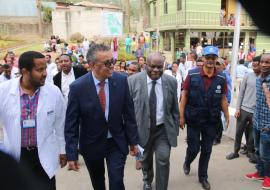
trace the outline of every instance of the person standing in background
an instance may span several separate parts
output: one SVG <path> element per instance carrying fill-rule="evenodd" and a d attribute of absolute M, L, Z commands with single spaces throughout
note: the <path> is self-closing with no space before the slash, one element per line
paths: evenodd
<path fill-rule="evenodd" d="M 252 63 L 253 71 L 255 72 L 251 72 L 245 75 L 241 84 L 236 108 L 235 117 L 237 120 L 236 126 L 236 130 L 234 146 L 234 151 L 226 157 L 227 160 L 231 160 L 239 157 L 238 153 L 240 150 L 242 139 L 243 134 L 244 132 L 246 136 L 247 152 L 247 156 L 254 160 L 254 149 L 253 126 L 253 122 L 252 120 L 256 105 L 256 80 L 258 76 L 259 76 L 261 71 L 259 62 L 261 57 L 259 56 L 254 58 Z"/>

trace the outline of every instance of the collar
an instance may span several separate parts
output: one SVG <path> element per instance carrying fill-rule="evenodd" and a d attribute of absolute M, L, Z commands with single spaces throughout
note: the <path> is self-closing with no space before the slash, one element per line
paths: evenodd
<path fill-rule="evenodd" d="M 268 74 L 268 76 L 264 78 L 260 77 L 262 76 L 259 77 L 262 83 L 263 82 L 270 82 L 270 74 Z"/>
<path fill-rule="evenodd" d="M 200 75 L 204 77 L 208 77 L 207 73 L 206 75 L 203 69 L 203 67 L 198 68 L 200 69 Z M 213 78 L 213 77 L 217 76 L 218 72 L 216 68 L 214 68 L 214 72 L 212 76 L 208 78 Z"/>
<path fill-rule="evenodd" d="M 72 67 L 71 68 L 71 69 L 69 73 L 67 74 L 65 74 L 62 70 L 62 76 L 69 76 L 74 75 L 74 71 Z"/>
<path fill-rule="evenodd" d="M 147 75 L 147 84 L 152 83 L 153 80 L 148 76 L 148 73 Z M 161 76 L 157 81 L 156 79 L 156 83 L 161 85 Z"/>
<path fill-rule="evenodd" d="M 96 87 L 100 82 L 95 76 L 93 72 L 92 74 L 95 85 Z M 105 84 L 108 83 L 108 79 L 106 79 L 105 82 Z"/>
<path fill-rule="evenodd" d="M 19 87 L 19 91 L 20 97 L 25 95 L 29 96 L 29 94 L 28 94 L 22 89 L 21 84 Z M 37 95 L 40 91 L 40 89 L 39 87 L 31 97 L 33 97 Z"/>

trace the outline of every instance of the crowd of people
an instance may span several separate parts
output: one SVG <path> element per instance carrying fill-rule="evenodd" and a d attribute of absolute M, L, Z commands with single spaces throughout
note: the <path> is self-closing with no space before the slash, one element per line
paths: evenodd
<path fill-rule="evenodd" d="M 60 55 L 53 61 L 49 53 L 44 54 L 33 51 L 24 52 L 18 59 L 13 52 L 8 52 L 5 58 L 5 64 L 1 67 L 0 86 L 0 118 L 4 131 L 4 141 L 1 150 L 15 158 L 35 179 L 36 184 L 47 190 L 56 190 L 55 174 L 58 168 L 68 166 L 69 170 L 80 171 L 80 165 L 77 156 L 82 155 L 89 173 L 93 188 L 97 190 L 105 190 L 105 172 L 104 159 L 108 168 L 109 190 L 124 190 L 124 169 L 128 153 L 135 157 L 136 169 L 143 171 L 143 190 L 151 190 L 154 177 L 156 190 L 164 190 L 168 189 L 170 169 L 170 156 L 171 148 L 177 146 L 177 138 L 180 129 L 187 128 L 187 148 L 183 168 L 184 174 L 189 175 L 192 163 L 200 152 L 198 179 L 204 189 L 210 190 L 211 186 L 208 180 L 208 166 L 213 146 L 221 143 L 222 131 L 229 126 L 229 116 L 228 107 L 232 100 L 232 83 L 230 66 L 228 58 L 220 58 L 218 48 L 213 46 L 202 47 L 198 44 L 196 50 L 188 53 L 179 48 L 176 54 L 177 60 L 170 64 L 165 64 L 165 59 L 161 52 L 154 52 L 145 57 L 142 53 L 133 61 L 117 60 L 115 56 L 117 49 L 117 39 L 113 39 L 111 47 L 103 44 L 91 43 L 86 39 L 81 45 L 70 47 L 67 43 Z M 246 147 L 245 151 L 251 162 L 257 164 L 257 172 L 245 175 L 246 179 L 263 180 L 261 188 L 270 189 L 270 55 L 266 53 L 252 58 L 252 71 L 247 69 L 241 58 L 236 69 L 237 93 L 238 98 L 235 116 L 237 120 L 234 151 L 225 158 L 229 160 L 239 157 L 242 135 L 246 133 Z M 132 53 L 132 45 L 128 45 L 130 40 L 126 40 L 126 53 Z M 139 38 L 140 48 L 146 49 L 142 34 Z M 52 51 L 57 51 L 57 37 L 52 45 Z M 157 169 L 153 169 L 153 158 Z"/>

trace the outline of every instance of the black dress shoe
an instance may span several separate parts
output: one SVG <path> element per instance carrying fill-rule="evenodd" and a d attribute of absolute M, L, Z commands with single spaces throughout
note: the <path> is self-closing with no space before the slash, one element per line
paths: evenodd
<path fill-rule="evenodd" d="M 237 153 L 232 153 L 226 156 L 227 161 L 228 160 L 231 160 L 239 157 L 239 154 Z"/>
<path fill-rule="evenodd" d="M 213 145 L 217 145 L 221 143 L 221 141 L 219 140 L 214 140 Z"/>
<path fill-rule="evenodd" d="M 211 188 L 210 183 L 205 179 L 199 181 L 201 184 L 203 188 L 203 189 L 208 190 L 212 189 Z"/>
<path fill-rule="evenodd" d="M 143 190 L 152 190 L 152 188 L 151 184 L 145 183 L 143 187 Z"/>
<path fill-rule="evenodd" d="M 188 165 L 187 166 L 186 161 L 183 166 L 183 168 L 185 175 L 189 175 L 190 171 L 190 165 Z"/>
<path fill-rule="evenodd" d="M 257 156 L 253 153 L 251 153 L 249 158 L 249 162 L 253 164 L 256 164 L 257 162 Z"/>

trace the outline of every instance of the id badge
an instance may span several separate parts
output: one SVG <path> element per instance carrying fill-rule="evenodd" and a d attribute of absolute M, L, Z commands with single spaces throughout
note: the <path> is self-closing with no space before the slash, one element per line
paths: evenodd
<path fill-rule="evenodd" d="M 33 119 L 29 119 L 27 120 L 23 120 L 23 128 L 34 128 L 35 126 L 35 120 Z"/>

